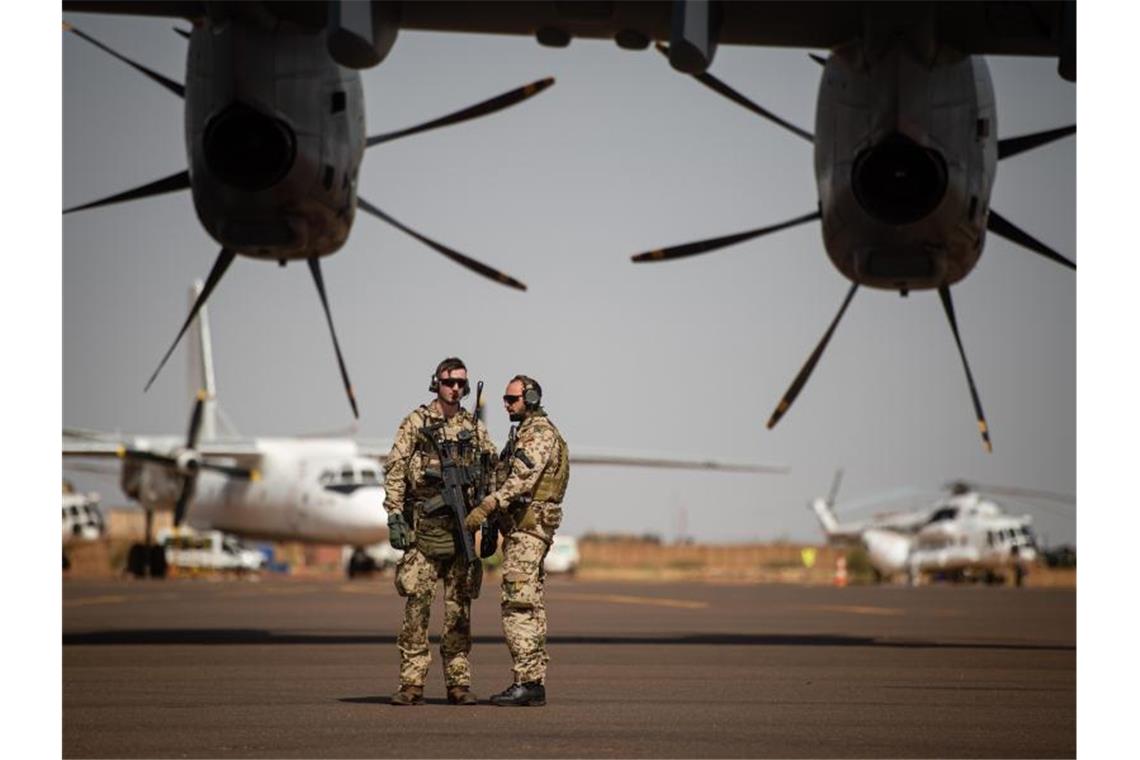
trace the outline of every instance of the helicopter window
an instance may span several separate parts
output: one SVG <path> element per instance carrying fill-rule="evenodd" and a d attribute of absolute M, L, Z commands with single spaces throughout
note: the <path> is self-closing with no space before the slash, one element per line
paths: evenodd
<path fill-rule="evenodd" d="M 330 113 L 334 114 L 344 111 L 346 107 L 346 95 L 345 91 L 333 91 L 331 99 L 331 106 Z"/>
<path fill-rule="evenodd" d="M 341 477 L 342 481 L 347 482 L 353 482 L 355 479 L 355 474 L 353 470 L 345 468 L 341 472 Z"/>
<path fill-rule="evenodd" d="M 78 518 L 79 514 L 78 508 L 76 506 L 72 506 L 68 508 L 68 512 L 72 518 Z"/>

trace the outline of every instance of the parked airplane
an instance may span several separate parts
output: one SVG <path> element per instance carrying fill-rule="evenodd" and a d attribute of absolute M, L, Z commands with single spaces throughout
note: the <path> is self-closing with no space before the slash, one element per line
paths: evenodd
<path fill-rule="evenodd" d="M 281 263 L 303 259 L 308 263 L 328 324 L 343 384 L 355 417 L 359 417 L 356 400 L 334 327 L 319 260 L 339 250 L 346 241 L 358 208 L 397 228 L 460 265 L 509 287 L 525 290 L 523 282 L 413 230 L 357 194 L 358 171 L 366 148 L 493 113 L 528 99 L 553 84 L 553 78 L 542 79 L 420 125 L 370 136 L 365 134 L 364 97 L 358 72 L 338 65 L 326 48 L 336 31 L 315 32 L 289 18 L 291 3 L 216 3 L 191 16 L 185 84 L 174 81 L 121 54 L 65 21 L 63 28 L 127 64 L 184 101 L 188 168 L 140 187 L 64 210 L 64 214 L 190 188 L 197 216 L 209 235 L 222 246 L 201 294 L 145 387 L 151 386 L 200 309 L 237 255 Z M 147 13 L 147 3 L 113 6 L 112 12 Z M 66 8 L 79 12 L 106 10 L 105 4 L 71 3 Z"/>
<path fill-rule="evenodd" d="M 829 542 L 837 545 L 863 547 L 876 574 L 883 579 L 904 572 L 912 584 L 917 583 L 921 575 L 937 573 L 958 577 L 980 573 L 988 580 L 995 580 L 1011 570 L 1019 587 L 1039 554 L 1029 515 L 1013 516 L 1006 513 L 999 504 L 965 485 L 959 485 L 930 509 L 878 515 L 868 520 L 840 523 L 833 510 L 833 497 L 813 499 L 811 506 Z"/>
<path fill-rule="evenodd" d="M 117 458 L 122 460 L 120 481 L 124 495 L 140 504 L 146 512 L 145 542 L 131 547 L 127 568 L 136 575 L 161 574 L 166 566 L 164 550 L 152 543 L 154 511 L 172 511 L 175 527 L 185 523 L 198 530 L 218 530 L 245 538 L 345 544 L 359 549 L 387 539 L 387 516 L 383 509 L 382 465 L 391 447 L 390 441 L 365 442 L 344 438 L 284 438 L 227 439 L 201 435 L 217 429 L 216 387 L 213 372 L 207 310 L 202 308 L 195 319 L 196 350 L 192 358 L 193 376 L 202 385 L 193 407 L 187 436 L 121 436 L 85 430 L 64 429 L 63 458 Z M 659 467 L 745 473 L 785 473 L 786 467 L 727 463 L 694 459 L 641 457 L 585 450 L 571 455 L 570 461 L 575 464 Z M 190 300 L 200 299 L 202 286 L 196 283 Z"/>

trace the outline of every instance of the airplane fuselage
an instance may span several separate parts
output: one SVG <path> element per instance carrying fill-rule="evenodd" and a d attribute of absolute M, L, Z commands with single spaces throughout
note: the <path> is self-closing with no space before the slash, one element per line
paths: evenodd
<path fill-rule="evenodd" d="M 992 83 L 986 62 L 979 56 L 966 56 L 944 46 L 928 57 L 915 53 L 915 46 L 898 41 L 873 54 L 863 39 L 836 48 L 825 65 L 817 102 L 814 160 L 825 246 L 830 260 L 845 277 L 861 285 L 903 291 L 949 286 L 965 277 L 976 265 L 984 242 L 986 221 L 997 162 L 997 127 Z"/>
<path fill-rule="evenodd" d="M 259 479 L 253 480 L 232 479 L 208 470 L 199 471 L 186 523 L 200 530 L 219 530 L 247 538 L 366 546 L 387 538 L 386 514 L 382 506 L 384 497 L 376 460 L 359 456 L 353 443 L 347 440 L 310 440 L 258 439 L 255 444 Z M 172 511 L 179 484 L 170 468 L 143 463 L 133 475 L 132 487 L 124 490 L 148 509 Z"/>
<path fill-rule="evenodd" d="M 185 135 L 195 211 L 208 233 L 221 245 L 251 257 L 276 260 L 307 259 L 332 254 L 346 242 L 354 218 L 357 177 L 365 146 L 364 98 L 359 73 L 339 66 L 328 54 L 325 29 L 314 30 L 269 16 L 260 19 L 249 5 L 247 11 L 196 25 L 190 37 L 185 94 Z"/>

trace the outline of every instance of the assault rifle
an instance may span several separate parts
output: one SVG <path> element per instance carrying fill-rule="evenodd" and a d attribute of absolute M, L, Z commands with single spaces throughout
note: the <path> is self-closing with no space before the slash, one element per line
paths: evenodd
<path fill-rule="evenodd" d="M 479 467 L 466 467 L 458 463 L 463 457 L 463 449 L 472 446 L 471 431 L 459 431 L 458 440 L 449 442 L 439 433 L 443 423 L 423 427 L 424 436 L 430 440 L 439 456 L 440 479 L 443 483 L 443 490 L 439 493 L 442 500 L 440 507 L 447 506 L 455 516 L 456 528 L 467 562 L 475 562 L 475 551 L 474 540 L 464 524 L 467 519 L 467 493 L 480 478 L 478 471 Z"/>
<path fill-rule="evenodd" d="M 479 505 L 489 492 L 489 476 L 494 467 L 490 452 L 480 451 L 478 457 L 479 476 L 474 484 L 472 504 Z M 489 558 L 496 552 L 499 532 L 497 524 L 493 519 L 489 518 L 482 523 L 480 530 L 480 541 L 479 556 L 483 558 Z M 482 419 L 482 400 L 483 382 L 479 381 L 477 385 L 474 416 L 477 423 Z"/>

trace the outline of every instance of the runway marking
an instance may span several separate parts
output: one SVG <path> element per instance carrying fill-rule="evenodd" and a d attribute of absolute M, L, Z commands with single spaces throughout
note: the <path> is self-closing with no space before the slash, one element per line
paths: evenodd
<path fill-rule="evenodd" d="M 645 597 L 609 594 L 571 593 L 551 595 L 552 599 L 567 599 L 581 601 L 599 601 L 620 604 L 627 604 L 689 609 L 702 609 L 708 607 L 708 603 L 695 601 L 654 597 Z"/>
<path fill-rule="evenodd" d="M 902 609 L 867 606 L 845 605 L 807 605 L 800 608 L 802 609 L 867 615 L 886 616 L 901 616 L 905 614 Z"/>
<path fill-rule="evenodd" d="M 127 597 L 124 595 L 105 595 L 64 601 L 64 606 L 66 607 L 119 603 L 126 601 Z"/>

